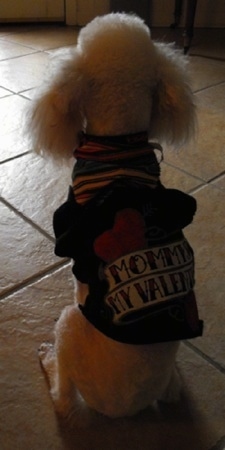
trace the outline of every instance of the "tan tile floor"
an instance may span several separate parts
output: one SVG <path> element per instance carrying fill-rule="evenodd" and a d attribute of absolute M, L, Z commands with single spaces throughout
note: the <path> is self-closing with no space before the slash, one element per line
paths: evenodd
<path fill-rule="evenodd" d="M 198 106 L 199 132 L 196 142 L 185 149 L 173 152 L 169 149 L 165 153 L 165 161 L 162 165 L 162 179 L 165 184 L 191 192 L 198 200 L 198 212 L 194 224 L 188 228 L 187 234 L 195 250 L 196 262 L 197 293 L 201 316 L 205 321 L 204 337 L 182 344 L 178 359 L 178 367 L 183 379 L 183 398 L 179 404 L 154 411 L 148 410 L 131 419 L 111 421 L 94 413 L 88 423 L 83 423 L 78 415 L 72 429 L 57 422 L 44 378 L 39 365 L 37 349 L 42 340 L 51 340 L 54 323 L 63 307 L 72 301 L 72 278 L 68 261 L 58 260 L 54 255 L 54 247 L 51 224 L 52 213 L 65 197 L 70 177 L 71 167 L 56 167 L 31 153 L 28 142 L 21 132 L 24 111 L 32 98 L 35 87 L 40 84 L 45 73 L 50 56 L 55 49 L 76 43 L 76 29 L 56 26 L 28 26 L 18 27 L 9 25 L 0 31 L 0 125 L 1 129 L 0 176 L 0 252 L 1 258 L 0 311 L 0 450 L 106 450 L 142 449 L 147 450 L 225 450 L 225 335 L 224 331 L 225 311 L 225 253 L 224 249 L 225 227 L 224 200 L 225 196 L 225 30 L 196 30 L 190 54 L 193 85 Z M 168 30 L 153 30 L 153 38 L 177 39 L 181 43 L 180 32 Z"/>

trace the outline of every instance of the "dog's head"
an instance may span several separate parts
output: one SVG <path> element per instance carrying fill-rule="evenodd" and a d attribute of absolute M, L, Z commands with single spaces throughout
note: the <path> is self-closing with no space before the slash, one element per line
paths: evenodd
<path fill-rule="evenodd" d="M 177 145 L 186 141 L 192 134 L 195 124 L 195 108 L 187 74 L 185 58 L 169 44 L 156 43 L 151 40 L 149 29 L 140 18 L 132 15 L 113 13 L 95 19 L 82 29 L 79 35 L 76 47 L 70 51 L 68 55 L 57 70 L 51 81 L 39 97 L 33 104 L 29 122 L 29 127 L 35 150 L 44 151 L 58 157 L 71 156 L 73 150 L 79 142 L 79 136 L 82 130 L 94 135 L 116 135 L 129 134 L 147 130 L 150 138 L 157 139 L 160 143 L 164 142 Z"/>

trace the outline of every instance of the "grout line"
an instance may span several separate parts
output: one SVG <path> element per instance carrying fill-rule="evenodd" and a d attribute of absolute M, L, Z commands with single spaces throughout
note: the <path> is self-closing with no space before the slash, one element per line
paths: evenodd
<path fill-rule="evenodd" d="M 208 182 L 199 177 L 195 175 L 194 175 L 187 171 L 183 169 L 178 167 L 171 163 L 166 161 L 165 159 L 163 162 L 163 163 L 183 173 L 197 180 L 198 181 L 199 181 L 204 184 L 205 183 L 206 183 Z"/>
<path fill-rule="evenodd" d="M 225 175 L 225 170 L 223 171 L 219 174 L 213 177 L 209 180 L 208 181 L 207 183 L 209 184 L 216 181 L 217 180 L 221 178 Z"/>
<path fill-rule="evenodd" d="M 221 178 L 225 175 L 225 171 L 223 171 L 213 177 L 208 180 L 205 180 L 197 176 L 190 173 L 185 170 L 178 167 L 166 161 L 164 161 L 164 164 L 169 166 L 181 172 L 190 177 L 191 177 L 200 182 L 200 184 L 189 190 L 188 193 L 192 194 L 195 193 L 205 187 L 210 185 Z"/>
<path fill-rule="evenodd" d="M 10 96 L 15 95 L 15 92 L 9 89 L 4 86 L 0 85 L 0 89 L 1 87 L 4 91 L 5 89 L 5 94 L 3 94 L 0 98 L 0 100 Z"/>
<path fill-rule="evenodd" d="M 214 189 L 219 189 L 217 190 L 222 191 L 224 190 L 220 188 L 215 185 L 214 183 L 225 175 L 225 171 L 224 171 L 219 174 L 213 177 L 207 181 L 206 181 L 201 185 L 197 186 L 189 191 L 188 193 L 190 194 L 194 194 L 196 193 L 205 187 L 208 186 L 212 187 Z"/>
<path fill-rule="evenodd" d="M 32 54 L 40 53 L 42 51 L 33 48 L 33 47 L 24 46 L 23 44 L 18 44 L 14 41 L 8 40 L 4 39 L 4 41 L 6 41 L 8 43 L 18 45 L 23 47 L 27 49 L 28 53 L 21 54 L 13 56 L 11 56 L 7 58 L 0 59 L 0 62 L 3 62 L 20 58 L 28 56 Z M 3 39 L 2 39 L 0 38 L 2 41 Z"/>
<path fill-rule="evenodd" d="M 34 87 L 30 89 L 28 89 L 21 91 L 19 91 L 17 95 L 18 95 L 23 98 L 29 101 L 32 101 L 32 99 L 27 96 L 26 97 L 26 93 L 30 93 L 29 92 L 34 90 L 37 89 L 37 86 Z"/>
<path fill-rule="evenodd" d="M 12 90 L 7 87 L 6 87 L 1 84 L 0 87 L 6 91 L 7 91 L 7 94 L 0 98 L 1 99 L 12 95 L 16 95 L 16 92 Z"/>
<path fill-rule="evenodd" d="M 225 374 L 225 368 L 218 363 L 210 357 L 207 355 L 194 345 L 188 341 L 186 341 L 182 343 L 193 351 L 206 361 L 216 369 L 222 373 L 223 374 Z"/>
<path fill-rule="evenodd" d="M 21 153 L 17 155 L 15 155 L 9 158 L 5 159 L 2 161 L 0 161 L 0 165 L 4 165 L 2 164 L 7 163 L 9 162 L 20 158 L 21 157 L 26 156 L 26 155 L 31 153 L 32 151 L 33 150 L 28 150 L 26 151 Z"/>
<path fill-rule="evenodd" d="M 29 287 L 45 278 L 45 277 L 55 273 L 56 272 L 60 269 L 62 269 L 68 265 L 70 265 L 70 260 L 64 258 L 63 261 L 61 261 L 57 262 L 45 269 L 44 269 L 36 274 L 31 276 L 24 280 L 9 288 L 7 288 L 1 293 L 0 294 L 0 303 L 2 299 L 3 300 L 25 288 Z"/>
<path fill-rule="evenodd" d="M 2 197 L 0 197 L 0 201 L 7 207 L 23 220 L 30 225 L 39 232 L 46 238 L 52 242 L 54 243 L 55 241 L 55 239 L 47 232 L 29 218 L 26 216 L 16 208 L 10 203 Z"/>
<path fill-rule="evenodd" d="M 188 194 L 193 195 L 205 188 L 205 187 L 209 185 L 206 183 L 202 183 L 202 184 L 195 187 L 191 189 L 187 192 Z"/>
<path fill-rule="evenodd" d="M 214 84 L 205 86 L 205 87 L 198 89 L 194 91 L 193 90 L 194 94 L 197 94 L 205 91 L 212 88 L 225 84 L 225 83 L 224 79 L 223 81 L 218 82 Z"/>

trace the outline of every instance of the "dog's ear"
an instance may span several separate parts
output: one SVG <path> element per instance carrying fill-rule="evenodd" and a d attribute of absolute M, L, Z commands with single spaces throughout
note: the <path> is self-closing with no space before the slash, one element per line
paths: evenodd
<path fill-rule="evenodd" d="M 174 49 L 173 45 L 169 44 L 155 43 L 156 56 L 158 61 L 157 66 L 158 73 L 157 80 L 153 97 L 152 112 L 150 126 L 150 137 L 158 138 L 161 141 L 165 141 L 167 144 L 180 145 L 186 142 L 194 135 L 196 124 L 196 114 L 193 94 L 191 90 L 190 83 L 187 73 L 187 62 L 184 56 L 178 51 Z"/>
<path fill-rule="evenodd" d="M 33 148 L 36 152 L 50 155 L 54 158 L 66 158 L 70 157 L 79 140 L 79 135 L 83 128 L 84 116 L 83 111 L 85 84 L 79 64 L 75 54 L 74 58 L 64 63 L 58 75 L 50 83 L 34 102 L 31 106 L 29 113 L 27 131 L 31 138 Z"/>

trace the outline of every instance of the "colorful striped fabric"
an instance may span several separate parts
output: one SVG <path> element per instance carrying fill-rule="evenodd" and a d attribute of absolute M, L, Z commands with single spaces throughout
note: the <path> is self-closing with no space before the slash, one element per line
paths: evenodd
<path fill-rule="evenodd" d="M 162 149 L 160 145 L 156 143 L 149 143 L 147 133 L 139 133 L 134 135 L 110 137 L 100 137 L 83 135 L 83 140 L 81 146 L 73 153 L 77 160 L 72 174 L 73 184 L 73 190 L 77 203 L 83 204 L 92 198 L 104 187 L 116 180 L 126 179 L 135 183 L 141 183 L 153 188 L 157 186 L 160 174 L 160 167 L 154 151 L 156 149 L 160 151 L 162 156 Z"/>

